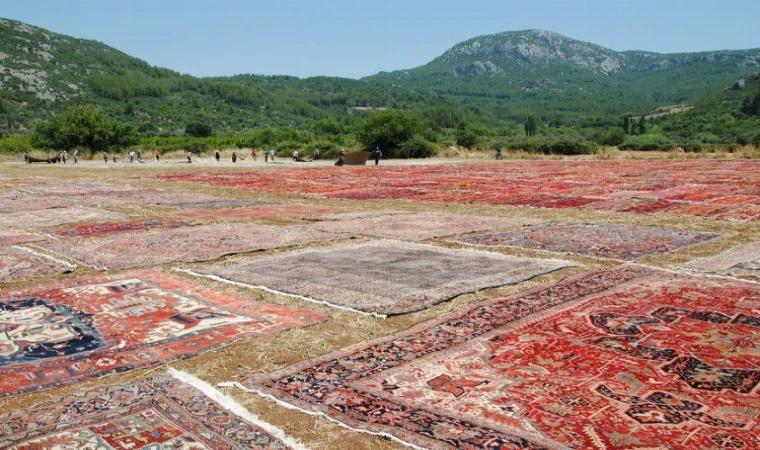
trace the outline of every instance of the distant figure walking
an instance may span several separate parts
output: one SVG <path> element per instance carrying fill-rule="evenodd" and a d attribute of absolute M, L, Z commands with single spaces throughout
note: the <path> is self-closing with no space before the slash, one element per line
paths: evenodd
<path fill-rule="evenodd" d="M 293 162 L 298 162 L 299 154 L 300 153 L 296 150 L 294 150 L 293 155 Z"/>
<path fill-rule="evenodd" d="M 130 151 L 128 154 L 129 158 L 129 163 L 133 163 L 136 155 L 134 151 Z"/>
<path fill-rule="evenodd" d="M 24 162 L 27 163 L 29 162 L 29 155 L 27 151 L 25 151 L 23 152 Z"/>
<path fill-rule="evenodd" d="M 78 149 L 75 149 L 72 154 L 73 159 L 74 163 L 74 164 L 78 164 Z"/>
<path fill-rule="evenodd" d="M 109 155 L 108 154 L 106 151 L 103 151 L 102 154 L 104 159 L 104 163 L 106 163 L 107 165 Z"/>
<path fill-rule="evenodd" d="M 215 158 L 217 162 L 220 162 L 220 153 L 221 152 L 217 151 L 215 153 Z"/>
<path fill-rule="evenodd" d="M 381 160 L 382 154 L 382 153 L 379 146 L 377 146 L 373 154 L 374 155 L 375 163 L 376 167 L 379 163 L 380 158 Z"/>
<path fill-rule="evenodd" d="M 192 163 L 192 153 L 189 151 L 187 151 L 186 158 L 187 156 L 187 161 L 188 163 Z"/>
<path fill-rule="evenodd" d="M 257 152 L 256 148 L 253 148 L 251 154 L 253 161 L 257 161 Z"/>
<path fill-rule="evenodd" d="M 61 154 L 62 160 L 65 165 L 68 158 L 68 152 L 65 150 L 63 150 Z"/>
<path fill-rule="evenodd" d="M 138 161 L 143 162 L 142 159 L 142 152 L 139 148 L 136 153 L 136 157 Z"/>
<path fill-rule="evenodd" d="M 274 163 L 275 161 L 275 150 L 270 148 L 269 153 L 270 162 Z"/>
<path fill-rule="evenodd" d="M 157 149 L 155 152 L 155 158 L 157 162 L 160 162 L 160 153 Z"/>
<path fill-rule="evenodd" d="M 313 160 L 319 160 L 320 156 L 320 152 L 319 148 L 315 148 L 313 154 Z"/>
<path fill-rule="evenodd" d="M 498 160 L 502 159 L 502 148 L 499 146 L 497 146 L 496 149 L 496 159 Z"/>
<path fill-rule="evenodd" d="M 235 163 L 236 163 L 238 157 L 236 152 L 233 152 L 232 155 L 232 162 Z"/>

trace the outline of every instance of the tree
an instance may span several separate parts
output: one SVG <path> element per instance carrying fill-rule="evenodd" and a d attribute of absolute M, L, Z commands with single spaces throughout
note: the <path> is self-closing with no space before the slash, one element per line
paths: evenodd
<path fill-rule="evenodd" d="M 622 128 L 625 135 L 627 135 L 631 134 L 631 117 L 629 116 L 625 116 L 623 122 Z"/>
<path fill-rule="evenodd" d="M 190 136 L 197 137 L 210 137 L 212 134 L 212 129 L 210 125 L 204 123 L 196 122 L 192 122 L 187 125 L 185 129 L 185 134 Z"/>
<path fill-rule="evenodd" d="M 618 146 L 624 143 L 626 138 L 624 131 L 620 128 L 615 127 L 610 129 L 602 135 L 599 143 L 606 146 Z"/>
<path fill-rule="evenodd" d="M 530 115 L 532 116 L 528 116 L 526 120 L 524 125 L 526 136 L 530 137 L 535 136 L 535 135 L 537 131 L 537 121 L 535 117 L 535 116 Z"/>
<path fill-rule="evenodd" d="M 311 128 L 314 133 L 318 135 L 338 135 L 343 133 L 343 126 L 338 120 L 333 117 L 327 117 L 318 120 L 312 124 Z"/>
<path fill-rule="evenodd" d="M 478 142 L 479 138 L 479 134 L 476 126 L 475 127 L 463 124 L 459 124 L 456 136 L 456 143 L 458 146 L 470 149 L 476 146 Z"/>
<path fill-rule="evenodd" d="M 390 109 L 372 113 L 356 126 L 356 138 L 363 145 L 365 149 L 372 150 L 376 147 L 380 147 L 384 154 L 390 157 L 393 156 L 394 151 L 400 148 L 402 144 L 423 131 L 425 127 L 425 123 L 421 117 L 414 113 L 406 111 Z"/>
<path fill-rule="evenodd" d="M 646 120 L 644 116 L 641 116 L 638 122 L 638 134 L 641 135 L 646 134 Z"/>
<path fill-rule="evenodd" d="M 138 134 L 132 125 L 118 123 L 101 110 L 90 106 L 73 106 L 54 116 L 50 119 L 37 125 L 32 136 L 32 145 L 38 148 L 71 150 L 77 147 L 86 148 L 93 152 L 106 149 L 126 147 L 138 143 Z"/>

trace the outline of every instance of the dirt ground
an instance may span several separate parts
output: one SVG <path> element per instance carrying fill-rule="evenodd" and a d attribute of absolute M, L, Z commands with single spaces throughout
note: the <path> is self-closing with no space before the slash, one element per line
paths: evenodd
<path fill-rule="evenodd" d="M 621 223 L 721 233 L 724 237 L 670 254 L 654 256 L 640 261 L 645 264 L 662 267 L 715 253 L 760 237 L 760 223 L 743 223 L 649 214 L 622 214 L 564 209 L 535 209 L 466 204 L 427 203 L 396 200 L 356 201 L 310 198 L 300 194 L 263 194 L 241 190 L 217 188 L 201 183 L 163 182 L 146 178 L 153 174 L 213 170 L 235 171 L 255 168 L 263 170 L 286 170 L 295 167 L 325 166 L 325 170 L 332 170 L 332 161 L 304 164 L 278 158 L 278 164 L 264 164 L 261 157 L 254 163 L 250 157 L 235 164 L 228 160 L 219 164 L 211 158 L 197 158 L 192 165 L 177 159 L 159 162 L 104 164 L 102 160 L 85 161 L 78 165 L 25 164 L 11 161 L 0 163 L 0 177 L 48 177 L 57 179 L 98 181 L 214 195 L 230 199 L 252 199 L 285 200 L 322 206 L 344 206 L 364 210 L 437 211 L 506 217 L 530 216 L 557 222 Z M 610 267 L 620 262 L 595 258 L 561 255 L 563 259 L 579 263 L 581 267 L 568 268 L 519 284 L 458 297 L 420 312 L 383 319 L 346 312 L 292 298 L 191 277 L 195 282 L 238 293 L 253 300 L 306 308 L 333 316 L 333 320 L 311 327 L 245 339 L 225 348 L 171 364 L 175 368 L 186 371 L 212 384 L 227 381 L 238 381 L 253 373 L 264 373 L 356 343 L 406 329 L 418 323 L 458 309 L 473 302 L 491 297 L 503 296 L 553 282 L 574 274 L 593 269 Z M 282 407 L 273 402 L 234 388 L 223 388 L 227 393 L 263 419 L 277 426 L 315 450 L 354 449 L 402 449 L 406 447 L 389 439 L 349 431 L 324 418 L 314 417 Z M 37 403 L 58 399 L 64 395 L 100 386 L 126 382 L 164 371 L 164 366 L 106 377 L 90 382 L 0 400 L 0 413 L 21 409 Z M 139 217 L 156 218 L 166 211 L 160 208 L 125 206 L 104 209 L 128 212 Z M 482 162 L 484 158 L 451 158 L 416 161 L 381 161 L 382 165 L 465 163 L 468 159 Z M 519 256 L 559 257 L 550 252 L 506 249 L 488 249 Z M 80 267 L 73 273 L 50 278 L 68 278 L 99 273 L 85 267 Z M 30 286 L 37 282 L 31 280 L 0 285 L 3 289 Z M 440 240 L 432 240 L 445 247 L 458 248 L 465 246 Z M 161 267 L 167 271 L 178 264 L 167 264 Z M 508 160 L 493 163 L 509 164 Z"/>

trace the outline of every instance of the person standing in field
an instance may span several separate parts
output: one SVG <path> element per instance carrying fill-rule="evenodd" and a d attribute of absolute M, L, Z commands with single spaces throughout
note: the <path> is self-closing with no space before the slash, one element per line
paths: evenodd
<path fill-rule="evenodd" d="M 78 149 L 74 149 L 73 153 L 72 154 L 73 159 L 74 163 L 74 164 L 78 164 Z"/>
<path fill-rule="evenodd" d="M 189 151 L 187 151 L 186 158 L 187 156 L 187 161 L 188 163 L 192 163 L 192 153 Z"/>
<path fill-rule="evenodd" d="M 298 162 L 299 152 L 296 150 L 294 150 L 293 155 L 293 162 Z"/>
<path fill-rule="evenodd" d="M 253 148 L 251 154 L 253 161 L 257 161 L 257 152 L 256 148 Z"/>
<path fill-rule="evenodd" d="M 382 153 L 379 146 L 375 149 L 374 153 L 375 165 L 377 166 L 379 163 L 380 158 L 381 160 L 382 154 Z"/>
<path fill-rule="evenodd" d="M 160 162 L 160 153 L 157 149 L 155 152 L 155 158 L 157 162 Z"/>
<path fill-rule="evenodd" d="M 314 151 L 313 156 L 313 160 L 319 160 L 320 156 L 320 152 L 319 148 L 315 148 Z"/>
<path fill-rule="evenodd" d="M 106 163 L 107 165 L 109 155 L 108 154 L 106 151 L 102 151 L 102 154 L 104 159 L 104 163 Z"/>

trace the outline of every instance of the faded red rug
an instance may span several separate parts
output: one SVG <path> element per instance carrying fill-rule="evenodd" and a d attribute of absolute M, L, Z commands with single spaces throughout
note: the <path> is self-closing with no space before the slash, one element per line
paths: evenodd
<path fill-rule="evenodd" d="M 243 386 L 310 413 L 321 413 L 354 429 L 388 435 L 425 449 L 680 449 L 760 449 L 758 384 L 760 380 L 760 284 L 721 279 L 690 277 L 631 265 L 569 278 L 558 283 L 505 298 L 493 299 L 378 340 L 363 343 L 262 376 L 253 376 Z"/>
<path fill-rule="evenodd" d="M 11 282 L 34 278 L 44 277 L 73 271 L 75 266 L 48 256 L 33 251 L 22 247 L 0 246 L 0 282 Z M 0 333 L 3 331 L 0 326 Z M 0 358 L 3 352 L 0 351 Z"/>
<path fill-rule="evenodd" d="M 0 231 L 0 246 L 7 245 L 14 245 L 24 243 L 39 241 L 45 239 L 45 237 L 40 235 L 21 231 L 7 230 L 9 231 Z"/>
<path fill-rule="evenodd" d="M 453 241 L 472 245 L 516 247 L 564 253 L 572 253 L 597 257 L 612 258 L 623 260 L 633 260 L 645 256 L 668 253 L 689 246 L 717 238 L 718 234 L 711 233 L 689 232 L 680 230 L 612 224 L 549 224 L 513 232 L 453 238 Z"/>
<path fill-rule="evenodd" d="M 144 270 L 117 275 L 68 280 L 61 283 L 21 290 L 2 292 L 0 299 L 0 396 L 15 395 L 93 379 L 109 374 L 166 363 L 181 358 L 185 358 L 228 345 L 245 336 L 278 332 L 289 328 L 307 326 L 326 320 L 327 316 L 306 310 L 257 302 L 230 292 L 216 290 L 177 276 L 153 270 Z"/>
<path fill-rule="evenodd" d="M 125 222 L 114 222 L 90 224 L 66 228 L 47 229 L 43 230 L 48 233 L 56 236 L 67 237 L 83 237 L 122 232 L 153 229 L 176 228 L 192 225 L 190 222 L 168 219 L 154 219 L 152 220 Z M 2 242 L 2 235 L 0 235 L 0 242 Z"/>
<path fill-rule="evenodd" d="M 228 450 L 247 449 L 266 450 L 305 449 L 302 445 L 284 435 L 282 431 L 260 420 L 231 399 L 200 380 L 185 373 L 172 370 L 172 374 L 145 379 L 135 383 L 104 387 L 67 396 L 58 401 L 39 404 L 25 410 L 0 415 L 0 448 L 17 450 L 123 450 L 127 449 L 156 450 Z"/>
<path fill-rule="evenodd" d="M 15 227 L 19 228 L 34 227 L 49 227 L 69 223 L 93 221 L 116 220 L 126 219 L 129 215 L 99 209 L 75 206 L 71 207 L 19 212 L 0 215 L 0 227 Z"/>
<path fill-rule="evenodd" d="M 126 232 L 100 236 L 73 238 L 62 241 L 46 241 L 35 244 L 39 247 L 85 263 L 96 268 L 106 269 L 150 266 L 173 262 L 192 262 L 213 259 L 229 254 L 242 253 L 274 248 L 300 245 L 318 241 L 336 239 L 336 236 L 301 226 L 277 226 L 250 224 L 214 224 L 170 229 L 155 229 L 136 232 Z"/>
<path fill-rule="evenodd" d="M 249 206 L 237 208 L 184 210 L 179 212 L 172 213 L 173 216 L 184 219 L 207 221 L 211 222 L 228 221 L 244 221 L 260 219 L 300 218 L 304 217 L 338 213 L 348 211 L 343 208 L 311 206 L 309 205 L 284 204 L 280 205 L 263 205 Z"/>
<path fill-rule="evenodd" d="M 563 261 L 513 257 L 496 253 L 463 249 L 451 249 L 435 246 L 387 240 L 359 243 L 350 243 L 260 257 L 245 257 L 194 269 L 194 273 L 211 276 L 294 295 L 342 308 L 385 316 L 417 311 L 459 295 L 491 287 L 513 284 L 572 265 Z"/>
<path fill-rule="evenodd" d="M 326 221 L 313 225 L 318 229 L 330 232 L 339 232 L 371 235 L 395 239 L 414 240 L 422 240 L 449 235 L 470 233 L 477 231 L 496 230 L 508 228 L 519 228 L 523 226 L 539 224 L 544 221 L 528 217 L 512 218 L 503 218 L 483 216 L 470 216 L 442 213 L 418 213 L 420 214 L 386 215 L 350 220 Z"/>

